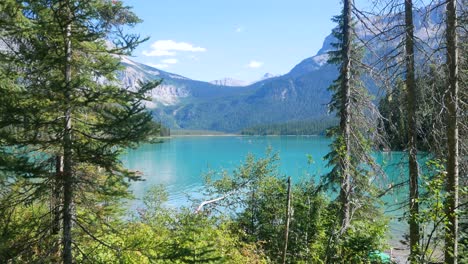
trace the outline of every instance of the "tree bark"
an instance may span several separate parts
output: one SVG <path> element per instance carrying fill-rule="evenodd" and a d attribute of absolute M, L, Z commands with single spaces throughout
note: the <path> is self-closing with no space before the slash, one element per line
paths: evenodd
<path fill-rule="evenodd" d="M 456 212 L 458 205 L 458 189 L 459 167 L 459 151 L 458 118 L 458 60 L 457 37 L 456 31 L 457 25 L 456 0 L 448 0 L 447 5 L 446 32 L 447 52 L 446 56 L 448 69 L 448 92 L 445 97 L 447 110 L 447 174 L 446 191 L 448 195 L 445 205 L 445 211 L 448 219 L 445 233 L 445 263 L 453 264 L 457 263 L 458 253 L 458 218 Z"/>
<path fill-rule="evenodd" d="M 65 75 L 65 96 L 66 104 L 65 117 L 63 141 L 64 170 L 63 175 L 64 192 L 63 195 L 64 199 L 63 204 L 63 263 L 70 264 L 73 262 L 72 249 L 72 219 L 73 215 L 72 211 L 73 201 L 73 182 L 72 149 L 72 117 L 71 100 L 72 88 L 71 84 L 72 76 L 71 62 L 72 56 L 71 33 L 71 16 L 69 8 L 66 6 L 67 18 L 65 34 L 65 67 L 64 71 Z"/>
<path fill-rule="evenodd" d="M 52 200 L 51 204 L 52 218 L 52 226 L 51 233 L 54 235 L 58 235 L 60 231 L 61 208 L 62 200 L 61 198 L 62 194 L 62 185 L 63 163 L 63 156 L 55 156 L 55 172 L 53 184 L 52 189 Z"/>
<path fill-rule="evenodd" d="M 289 234 L 289 229 L 291 214 L 291 177 L 288 177 L 287 184 L 288 184 L 287 189 L 287 195 L 286 212 L 286 216 L 285 233 L 285 237 L 283 255 L 283 264 L 287 263 L 286 262 L 287 256 L 288 240 Z"/>
<path fill-rule="evenodd" d="M 63 156 L 60 155 L 55 157 L 55 173 L 52 185 L 51 206 L 51 213 L 52 217 L 51 222 L 51 234 L 57 237 L 57 241 L 52 245 L 52 250 L 53 254 L 56 259 L 60 259 L 60 236 L 59 236 L 61 228 L 62 198 L 62 188 L 63 184 L 62 180 L 63 174 Z"/>
<path fill-rule="evenodd" d="M 419 172 L 417 158 L 417 137 L 416 114 L 416 91 L 417 91 L 415 79 L 414 40 L 413 7 L 412 0 L 405 0 L 405 27 L 406 71 L 407 106 L 408 112 L 408 141 L 409 175 L 409 205 L 410 217 L 409 221 L 410 245 L 410 259 L 411 263 L 418 263 L 419 247 L 420 234 L 419 233 L 419 224 L 416 218 L 418 217 L 419 211 L 419 205 L 418 200 L 419 196 L 418 183 Z"/>
<path fill-rule="evenodd" d="M 350 87 L 351 72 L 351 11 L 351 0 L 344 0 L 344 6 L 343 13 L 344 17 L 343 28 L 343 36 L 342 57 L 343 55 L 342 73 L 343 79 L 341 83 L 341 103 L 340 128 L 343 138 L 344 149 L 345 153 L 340 157 L 341 177 L 340 191 L 341 213 L 341 229 L 340 233 L 343 234 L 349 225 L 350 221 L 350 200 L 349 196 L 351 191 L 350 160 L 350 108 L 351 86 Z"/>

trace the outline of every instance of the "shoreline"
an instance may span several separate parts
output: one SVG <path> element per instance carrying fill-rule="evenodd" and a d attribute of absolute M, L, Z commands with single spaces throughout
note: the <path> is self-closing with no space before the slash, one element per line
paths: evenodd
<path fill-rule="evenodd" d="M 172 135 L 168 137 L 164 137 L 167 138 L 186 137 L 220 137 L 237 136 L 243 136 L 245 135 L 235 134 L 212 134 L 198 135 L 194 134 L 196 135 Z"/>
<path fill-rule="evenodd" d="M 279 137 L 283 136 L 292 137 L 298 136 L 296 137 L 317 137 L 322 135 L 313 134 L 311 135 L 253 135 L 233 134 L 198 134 L 190 135 L 186 134 L 182 134 L 180 135 L 173 135 L 166 137 L 159 137 L 165 139 L 163 138 L 183 137 L 228 137 L 232 136 L 241 137 Z"/>

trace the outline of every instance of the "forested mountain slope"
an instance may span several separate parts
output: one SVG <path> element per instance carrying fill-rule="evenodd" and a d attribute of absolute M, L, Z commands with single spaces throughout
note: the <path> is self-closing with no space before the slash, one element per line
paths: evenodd
<path fill-rule="evenodd" d="M 334 37 L 330 35 L 325 39 L 322 47 L 315 56 L 305 59 L 284 75 L 260 81 L 244 87 L 235 87 L 192 80 L 179 75 L 162 71 L 149 66 L 131 61 L 127 58 L 123 59 L 122 64 L 126 66 L 126 70 L 122 72 L 121 77 L 125 85 L 132 86 L 136 84 L 138 79 L 164 79 L 163 84 L 152 93 L 153 102 L 148 104 L 155 118 L 171 128 L 184 129 L 192 129 L 215 130 L 231 132 L 237 132 L 245 128 L 257 125 L 314 119 L 328 116 L 327 104 L 330 100 L 330 93 L 327 89 L 338 74 L 336 67 L 327 63 L 328 56 L 327 52 L 331 50 Z M 425 12 L 415 12 L 415 18 L 416 34 L 420 41 L 421 49 L 438 41 L 434 38 L 441 29 L 434 26 L 439 24 L 443 11 L 439 8 L 432 11 L 431 15 L 427 17 L 422 17 Z M 375 50 L 366 53 L 366 59 L 372 66 L 383 68 L 384 64 L 375 63 L 375 58 L 380 57 L 395 48 L 401 37 L 396 31 L 388 34 L 395 34 L 394 40 L 380 46 L 375 46 L 381 40 L 372 36 L 372 27 L 361 25 L 358 29 L 359 38 L 367 42 Z M 397 23 L 399 16 L 388 17 L 374 17 L 370 19 L 373 25 Z M 376 95 L 377 89 L 373 81 L 367 76 L 367 86 Z"/>

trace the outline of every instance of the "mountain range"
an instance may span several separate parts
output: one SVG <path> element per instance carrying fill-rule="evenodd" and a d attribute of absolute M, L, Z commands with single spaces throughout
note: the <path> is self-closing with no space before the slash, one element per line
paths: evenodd
<path fill-rule="evenodd" d="M 144 81 L 158 79 L 163 79 L 163 83 L 150 94 L 153 100 L 146 105 L 152 112 L 154 118 L 170 128 L 181 129 L 214 130 L 218 131 L 235 132 L 255 125 L 307 120 L 318 120 L 329 117 L 327 106 L 332 96 L 327 89 L 338 75 L 337 67 L 328 63 L 328 53 L 332 48 L 332 44 L 336 39 L 330 34 L 325 39 L 321 48 L 315 56 L 303 60 L 284 75 L 278 76 L 271 76 L 267 75 L 265 79 L 249 84 L 231 79 L 226 79 L 209 82 L 193 80 L 180 75 L 167 72 L 133 61 L 127 57 L 123 57 L 121 63 L 125 66 L 125 70 L 121 72 L 119 77 L 126 87 L 135 88 L 139 80 Z M 430 26 L 436 25 L 441 16 L 437 15 L 442 10 L 434 10 L 426 22 L 420 22 L 423 18 L 416 18 L 416 31 L 422 41 L 434 38 Z M 386 42 L 385 46 L 379 47 L 374 54 L 379 55 L 385 53 L 388 49 L 397 45 L 399 38 L 395 38 L 390 42 Z M 366 27 L 360 26 L 357 31 L 359 37 L 363 39 L 370 39 L 371 34 Z M 368 53 L 365 60 L 372 61 L 372 55 Z M 382 21 L 389 18 L 374 18 L 374 21 Z M 424 31 L 427 35 L 423 36 Z"/>
<path fill-rule="evenodd" d="M 265 79 L 246 86 L 238 85 L 234 87 L 222 82 L 204 82 L 189 79 L 185 77 L 160 70 L 147 65 L 135 62 L 127 58 L 121 60 L 126 69 L 121 73 L 120 78 L 126 87 L 135 88 L 139 80 L 145 81 L 157 79 L 163 79 L 162 84 L 152 91 L 151 97 L 154 99 L 146 105 L 152 112 L 155 119 L 172 128 L 181 129 L 194 129 L 236 132 L 244 128 L 261 124 L 297 121 L 322 117 L 327 114 L 326 105 L 330 99 L 330 94 L 326 89 L 336 76 L 336 67 L 326 63 L 328 54 L 319 54 L 301 62 L 288 73 L 284 75 Z"/>

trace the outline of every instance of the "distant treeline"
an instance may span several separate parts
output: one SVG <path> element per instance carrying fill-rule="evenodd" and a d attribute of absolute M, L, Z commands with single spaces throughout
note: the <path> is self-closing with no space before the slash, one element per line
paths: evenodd
<path fill-rule="evenodd" d="M 177 129 L 179 130 L 174 130 L 171 132 L 173 136 L 197 136 L 204 135 L 202 136 L 209 135 L 226 135 L 226 133 L 221 131 L 203 130 L 195 130 L 181 129 Z"/>
<path fill-rule="evenodd" d="M 166 127 L 160 122 L 158 123 L 159 129 L 159 135 L 162 137 L 169 137 L 171 135 L 171 131 L 170 128 Z"/>
<path fill-rule="evenodd" d="M 334 126 L 338 125 L 338 119 L 334 118 L 321 118 L 323 119 L 309 120 L 299 121 L 295 121 L 283 123 L 269 124 L 259 125 L 244 129 L 241 132 L 242 135 L 324 135 L 327 129 Z"/>

